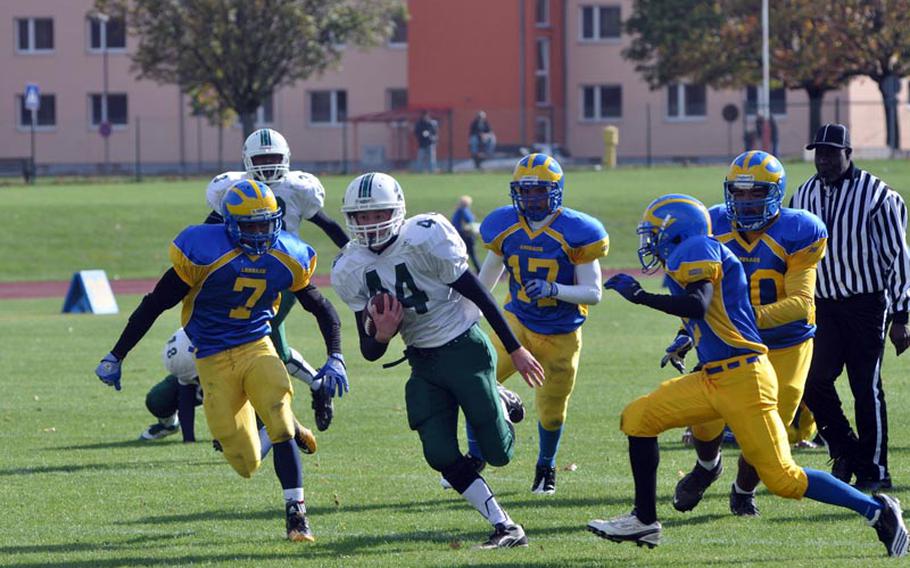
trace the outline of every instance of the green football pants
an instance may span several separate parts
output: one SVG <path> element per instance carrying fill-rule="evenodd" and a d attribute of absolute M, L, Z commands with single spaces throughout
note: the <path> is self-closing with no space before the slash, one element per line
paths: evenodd
<path fill-rule="evenodd" d="M 476 434 L 484 459 L 493 466 L 504 466 L 510 461 L 514 450 L 514 435 L 505 418 L 498 393 L 495 377 L 496 355 L 487 335 L 475 324 L 468 331 L 438 348 L 424 349 L 409 347 L 406 351 L 412 371 L 406 386 L 406 403 L 410 428 L 419 433 L 426 461 L 434 470 L 441 471 L 457 462 L 462 456 L 458 444 L 458 412 L 460 407 Z"/>

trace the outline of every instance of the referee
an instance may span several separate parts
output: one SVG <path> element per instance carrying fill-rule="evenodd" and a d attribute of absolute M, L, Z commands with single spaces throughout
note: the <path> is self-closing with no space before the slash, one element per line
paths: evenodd
<path fill-rule="evenodd" d="M 886 489 L 892 486 L 887 459 L 888 430 L 886 405 L 881 375 L 886 330 L 890 321 L 890 339 L 899 355 L 910 346 L 908 311 L 910 307 L 910 256 L 906 242 L 907 210 L 903 198 L 874 175 L 855 166 L 847 128 L 840 124 L 826 124 L 819 129 L 808 149 L 814 149 L 816 173 L 798 188 L 790 203 L 791 207 L 808 210 L 824 220 L 829 233 L 827 254 L 819 263 L 816 291 L 817 327 L 814 352 L 807 380 L 804 400 L 815 416 L 820 433 L 827 443 L 833 463 L 832 474 L 848 483 L 856 474 L 856 486 L 864 490 Z M 842 409 L 834 384 L 845 366 L 854 401 L 856 434 Z"/>

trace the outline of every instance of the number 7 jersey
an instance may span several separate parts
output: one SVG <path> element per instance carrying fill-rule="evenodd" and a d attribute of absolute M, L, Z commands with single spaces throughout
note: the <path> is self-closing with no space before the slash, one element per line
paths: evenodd
<path fill-rule="evenodd" d="M 590 263 L 608 254 L 609 238 L 602 224 L 596 218 L 563 206 L 547 224 L 534 231 L 512 206 L 504 206 L 493 211 L 482 222 L 480 231 L 485 247 L 503 257 L 509 276 L 509 294 L 503 307 L 518 318 L 521 323 L 533 332 L 548 335 L 570 333 L 582 325 L 587 315 L 587 306 L 549 298 L 531 301 L 523 287 L 530 279 L 541 279 L 559 284 L 575 285 L 575 265 Z"/>
<path fill-rule="evenodd" d="M 464 243 L 448 220 L 439 213 L 417 215 L 405 221 L 395 241 L 378 254 L 351 240 L 336 258 L 331 273 L 332 285 L 339 297 L 355 312 L 364 311 L 370 298 L 381 291 L 391 292 L 405 307 L 401 330 L 403 342 L 408 346 L 427 348 L 438 347 L 459 336 L 479 320 L 480 312 L 474 303 L 462 296 L 449 285 L 457 280 L 468 270 L 468 258 Z"/>

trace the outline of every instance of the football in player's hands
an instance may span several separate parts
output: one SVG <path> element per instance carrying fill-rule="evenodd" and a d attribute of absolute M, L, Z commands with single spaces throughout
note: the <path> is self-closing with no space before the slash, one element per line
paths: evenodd
<path fill-rule="evenodd" d="M 371 297 L 368 302 L 367 308 L 364 312 L 364 328 L 367 334 L 371 336 L 375 336 L 377 332 L 377 327 L 373 316 L 379 316 L 384 314 L 388 311 L 393 311 L 397 308 L 400 312 L 400 305 L 394 296 L 390 293 L 383 291 Z M 394 331 L 397 332 L 397 326 Z"/>

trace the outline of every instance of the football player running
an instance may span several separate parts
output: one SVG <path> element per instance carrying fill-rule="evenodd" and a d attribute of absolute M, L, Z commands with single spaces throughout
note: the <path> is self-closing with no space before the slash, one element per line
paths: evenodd
<path fill-rule="evenodd" d="M 741 261 L 747 280 L 751 302 L 762 343 L 768 347 L 768 357 L 777 378 L 778 415 L 786 426 L 793 422 L 801 401 L 812 356 L 815 318 L 814 298 L 817 264 L 824 254 L 827 240 L 827 231 L 822 221 L 810 212 L 782 207 L 786 186 L 785 170 L 777 158 L 763 151 L 747 151 L 732 161 L 724 182 L 724 204 L 709 209 L 714 238 L 721 242 Z M 676 487 L 673 505 L 679 511 L 691 511 L 701 500 L 705 491 L 723 472 L 720 450 L 724 425 L 722 419 L 692 426 L 693 440 L 698 458 L 693 470 L 679 481 Z M 754 469 L 741 454 L 736 481 L 731 488 L 729 499 L 731 513 L 740 516 L 754 516 L 759 514 L 754 494 L 760 478 Z M 667 351 L 674 366 L 683 373 L 682 359 L 692 343 L 692 337 L 683 329 Z"/>
<path fill-rule="evenodd" d="M 298 236 L 302 220 L 309 221 L 321 229 L 341 249 L 349 240 L 343 228 L 323 211 L 325 191 L 319 179 L 312 174 L 297 170 L 290 171 L 290 149 L 283 135 L 272 129 L 264 128 L 255 131 L 247 137 L 243 145 L 242 158 L 245 171 L 229 171 L 216 176 L 209 184 L 206 191 L 206 199 L 212 210 L 206 222 L 218 224 L 222 222 L 220 213 L 222 199 L 226 191 L 236 182 L 249 179 L 266 183 L 276 196 L 283 214 L 283 229 Z M 281 295 L 281 303 L 273 320 L 271 338 L 280 357 L 287 366 L 290 375 L 308 384 L 311 390 L 312 403 L 317 429 L 324 432 L 332 421 L 334 411 L 332 397 L 328 390 L 320 388 L 321 383 L 307 370 L 313 368 L 287 343 L 284 322 L 295 301 L 293 293 Z"/>
<path fill-rule="evenodd" d="M 252 180 L 237 181 L 224 195 L 221 211 L 225 223 L 190 226 L 182 231 L 171 244 L 169 254 L 172 265 L 134 311 L 114 348 L 102 359 L 95 372 L 101 381 L 120 390 L 122 362 L 133 347 L 141 340 L 161 313 L 183 301 L 182 321 L 185 332 L 197 350 L 195 356 L 200 383 L 205 393 L 203 405 L 210 432 L 221 444 L 226 460 L 242 477 L 250 477 L 261 465 L 260 442 L 256 425 L 256 413 L 262 418 L 274 449 L 275 470 L 282 487 L 285 503 L 287 538 L 293 541 L 314 541 L 304 505 L 302 467 L 298 446 L 292 441 L 301 429 L 291 410 L 292 386 L 285 367 L 268 338 L 274 308 L 282 291 L 289 290 L 316 319 L 326 344 L 328 359 L 317 375 L 333 394 L 347 389 L 347 378 L 341 351 L 340 323 L 336 311 L 310 281 L 316 266 L 316 251 L 293 234 L 281 231 L 281 213 L 275 196 L 265 184 Z"/>
<path fill-rule="evenodd" d="M 755 467 L 762 482 L 776 495 L 795 499 L 806 498 L 855 510 L 874 527 L 889 556 L 906 556 L 908 548 L 908 536 L 899 502 L 883 493 L 870 497 L 826 472 L 798 466 L 791 457 L 785 426 L 777 411 L 777 379 L 758 330 L 745 272 L 739 259 L 711 235 L 711 221 L 708 211 L 695 197 L 671 193 L 655 200 L 646 209 L 638 229 L 641 240 L 639 258 L 646 273 L 664 267 L 671 295 L 647 293 L 629 274 L 613 275 L 604 285 L 631 301 L 681 318 L 688 333 L 694 339 L 701 370 L 666 381 L 650 393 L 631 402 L 621 413 L 621 430 L 628 436 L 630 461 L 635 485 L 635 502 L 633 512 L 608 520 L 594 519 L 586 527 L 599 536 L 616 542 L 631 541 L 652 547 L 660 543 L 662 528 L 656 513 L 656 479 L 659 456 L 657 436 L 668 429 L 723 419 L 734 433 L 747 462 Z"/>
<path fill-rule="evenodd" d="M 539 451 L 531 491 L 537 494 L 554 494 L 556 487 L 556 457 L 564 427 L 569 399 L 574 387 L 582 343 L 581 325 L 586 321 L 589 306 L 601 301 L 601 271 L 599 260 L 608 254 L 609 240 L 604 227 L 597 219 L 562 205 L 565 178 L 562 168 L 555 158 L 536 152 L 524 157 L 516 164 L 510 185 L 512 204 L 494 210 L 482 222 L 480 230 L 484 245 L 490 250 L 478 275 L 484 286 L 492 290 L 503 272 L 507 268 L 509 293 L 504 309 L 506 319 L 520 341 L 543 365 L 548 381 L 534 393 L 538 415 Z M 501 384 L 516 371 L 502 343 L 493 339 L 498 354 L 497 379 Z M 483 457 L 468 423 L 469 454 L 478 458 Z"/>
<path fill-rule="evenodd" d="M 437 471 L 494 526 L 493 532 L 481 548 L 504 548 L 528 545 L 524 530 L 505 512 L 470 458 L 461 454 L 458 444 L 457 429 L 459 407 L 472 426 L 487 462 L 496 466 L 506 465 L 512 457 L 515 434 L 507 414 L 522 412 L 520 398 L 497 385 L 495 378 L 496 354 L 486 335 L 477 324 L 481 311 L 507 348 L 509 358 L 531 387 L 540 386 L 544 378 L 542 367 L 516 339 L 491 296 L 469 269 L 465 244 L 448 220 L 440 214 L 421 214 L 406 220 L 403 190 L 395 179 L 383 173 L 368 173 L 357 178 L 347 187 L 342 208 L 352 240 L 337 257 L 331 272 L 333 289 L 356 314 L 361 353 L 369 361 L 378 360 L 387 350 L 389 341 L 400 329 L 411 371 L 405 393 L 409 426 L 419 433 L 426 462 Z M 381 295 L 382 309 L 378 308 L 373 297 Z"/>
<path fill-rule="evenodd" d="M 183 328 L 179 328 L 165 344 L 162 357 L 168 376 L 152 387 L 146 395 L 146 406 L 150 413 L 159 419 L 140 434 L 139 441 L 157 440 L 181 432 L 185 443 L 195 442 L 195 408 L 203 403 L 204 397 L 196 368 L 195 349 Z M 316 440 L 310 431 L 296 423 L 295 441 L 302 452 L 309 454 L 316 453 Z M 257 415 L 257 424 L 259 424 L 260 458 L 265 459 L 272 447 L 272 443 L 265 427 Z M 219 451 L 224 451 L 219 441 L 213 440 L 214 447 Z M 318 372 L 311 369 L 310 372 L 314 375 Z"/>

